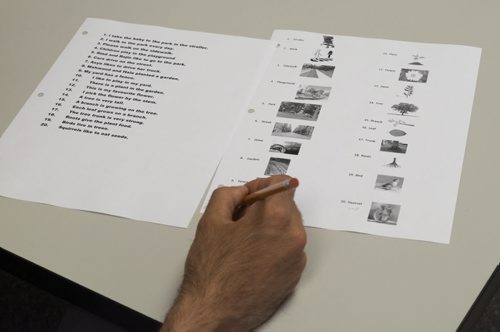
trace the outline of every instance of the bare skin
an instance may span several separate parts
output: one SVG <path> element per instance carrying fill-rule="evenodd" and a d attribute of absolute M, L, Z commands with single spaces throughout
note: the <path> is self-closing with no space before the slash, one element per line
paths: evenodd
<path fill-rule="evenodd" d="M 226 187 L 217 189 L 212 196 L 209 204 L 198 225 L 195 237 L 186 260 L 184 277 L 179 294 L 168 314 L 161 331 L 249 331 L 260 325 L 268 319 L 293 290 L 298 282 L 306 264 L 304 249 L 306 242 L 306 236 L 300 213 L 293 200 L 294 191 L 282 192 L 247 207 L 242 217 L 236 223 L 231 219 L 235 208 L 245 195 L 286 179 L 288 176 L 274 176 L 266 179 L 257 179 L 239 187 Z"/>

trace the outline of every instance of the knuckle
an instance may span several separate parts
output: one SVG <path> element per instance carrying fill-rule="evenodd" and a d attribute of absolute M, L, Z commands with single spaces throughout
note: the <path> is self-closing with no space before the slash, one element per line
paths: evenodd
<path fill-rule="evenodd" d="M 228 189 L 229 188 L 224 187 L 220 187 L 216 189 L 215 189 L 212 194 L 212 198 L 216 199 L 217 197 L 224 196 Z"/>
<path fill-rule="evenodd" d="M 208 204 L 207 207 L 206 211 L 211 211 L 211 209 L 222 201 L 224 201 L 227 196 L 228 192 L 230 189 L 227 187 L 219 187 L 213 191 Z"/>

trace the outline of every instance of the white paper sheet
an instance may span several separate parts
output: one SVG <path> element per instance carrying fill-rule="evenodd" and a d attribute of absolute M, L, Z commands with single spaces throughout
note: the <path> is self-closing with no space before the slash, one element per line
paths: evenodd
<path fill-rule="evenodd" d="M 147 221 L 186 227 L 210 180 L 238 119 L 275 47 L 274 43 L 269 41 L 122 23 L 98 19 L 87 19 L 34 92 L 0 140 L 0 195 L 72 208 L 94 211 Z"/>
<path fill-rule="evenodd" d="M 330 229 L 353 231 L 395 237 L 449 243 L 481 50 L 474 47 L 417 43 L 327 35 L 294 31 L 276 31 L 271 38 L 280 44 L 233 138 L 231 146 L 221 163 L 212 184 L 212 190 L 219 185 L 234 185 L 267 175 L 286 173 L 299 178 L 301 183 L 296 193 L 296 199 L 306 225 Z"/>

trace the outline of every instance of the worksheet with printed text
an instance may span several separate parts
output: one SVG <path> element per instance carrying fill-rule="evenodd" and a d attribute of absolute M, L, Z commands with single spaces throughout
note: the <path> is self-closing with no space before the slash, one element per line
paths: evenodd
<path fill-rule="evenodd" d="M 295 197 L 307 226 L 352 231 L 395 237 L 449 243 L 481 51 L 477 48 L 462 46 L 430 44 L 350 37 L 293 31 L 274 31 L 272 39 L 278 43 L 276 51 L 242 119 L 212 183 L 212 190 L 221 185 L 239 185 L 255 178 L 287 173 L 301 181 Z"/>
<path fill-rule="evenodd" d="M 330 34 L 277 30 L 269 41 L 87 18 L 0 139 L 0 195 L 20 199 L 183 227 L 188 225 L 207 187 L 210 193 L 220 185 L 240 185 L 257 177 L 287 174 L 301 180 L 295 197 L 307 226 L 445 243 L 449 244 L 481 52 L 478 47 L 432 44 L 341 36 Z"/>
<path fill-rule="evenodd" d="M 124 23 L 99 19 L 87 19 L 77 32 L 1 138 L 0 143 L 0 195 L 78 209 L 93 211 L 164 224 L 187 227 L 207 187 L 240 115 L 275 47 L 271 41 Z"/>

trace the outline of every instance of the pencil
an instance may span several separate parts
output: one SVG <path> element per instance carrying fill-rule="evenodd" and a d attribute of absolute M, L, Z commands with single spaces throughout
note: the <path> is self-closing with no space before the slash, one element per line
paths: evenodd
<path fill-rule="evenodd" d="M 274 184 L 262 189 L 252 193 L 244 197 L 240 205 L 246 206 L 250 205 L 259 200 L 263 200 L 268 197 L 277 193 L 296 188 L 299 184 L 298 178 L 291 178 L 278 183 Z"/>
<path fill-rule="evenodd" d="M 240 218 L 245 208 L 246 207 L 256 202 L 256 201 L 263 200 L 268 197 L 272 195 L 298 187 L 299 183 L 298 178 L 291 178 L 278 183 L 274 184 L 245 196 L 240 204 L 236 208 L 233 214 L 233 220 L 236 220 Z"/>

